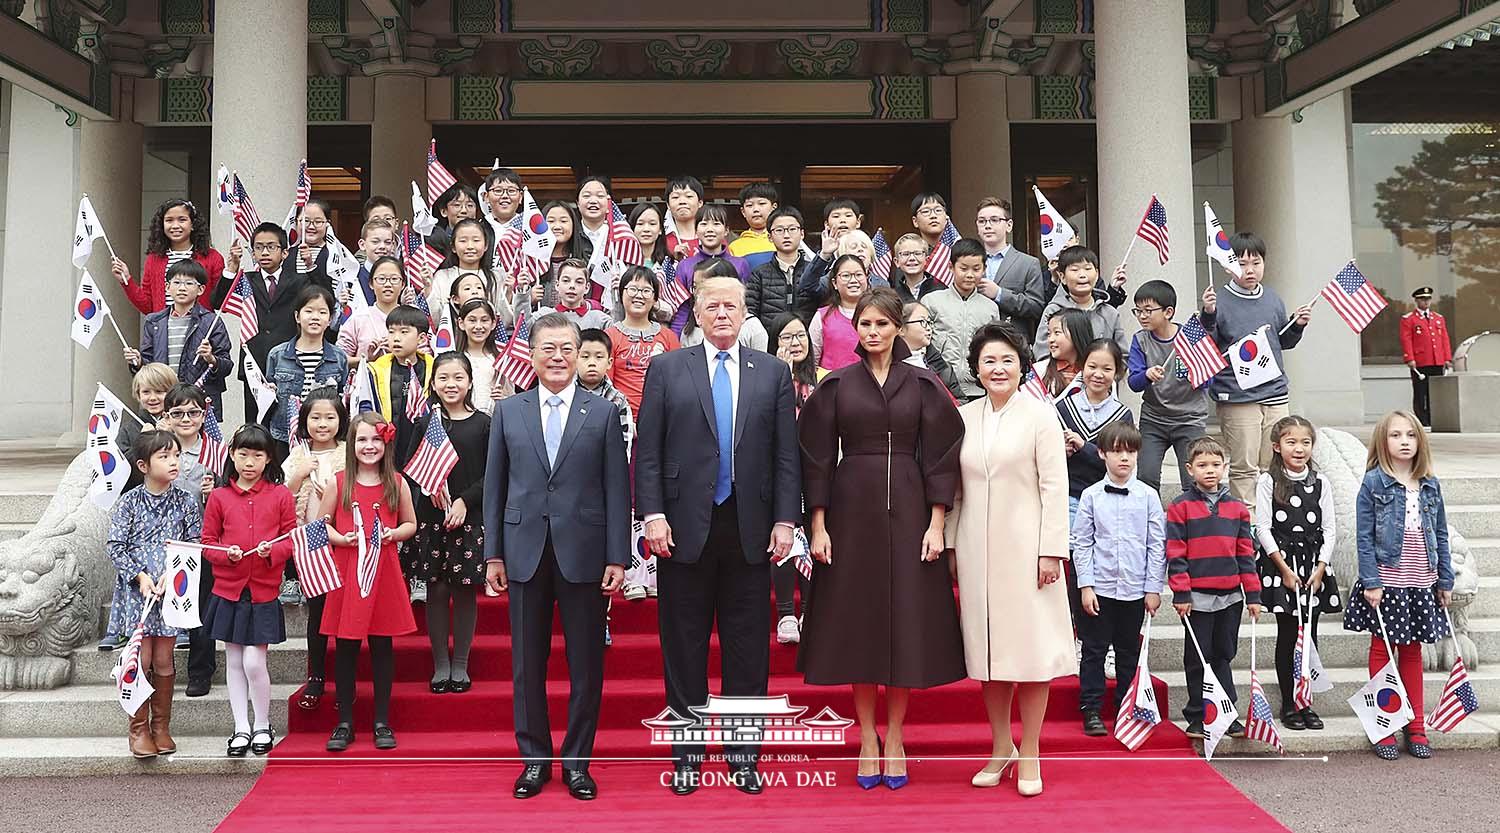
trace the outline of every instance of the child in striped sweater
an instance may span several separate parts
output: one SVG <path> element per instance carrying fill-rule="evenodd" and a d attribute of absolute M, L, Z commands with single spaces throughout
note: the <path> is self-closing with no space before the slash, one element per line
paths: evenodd
<path fill-rule="evenodd" d="M 1189 697 L 1182 711 L 1189 724 L 1186 731 L 1189 737 L 1203 738 L 1204 705 L 1202 694 L 1205 661 L 1231 702 L 1237 700 L 1230 667 L 1236 654 L 1242 609 L 1247 606 L 1252 620 L 1260 613 L 1260 583 L 1256 568 L 1248 505 L 1231 495 L 1222 481 L 1227 455 L 1225 447 L 1215 438 L 1204 436 L 1192 442 L 1188 449 L 1188 468 L 1193 480 L 1169 506 L 1166 513 L 1166 550 L 1168 581 L 1176 610 L 1190 632 L 1183 656 Z M 1243 737 L 1245 729 L 1237 719 L 1226 732 L 1233 737 Z M 1194 637 L 1202 650 L 1202 661 L 1190 644 Z"/>

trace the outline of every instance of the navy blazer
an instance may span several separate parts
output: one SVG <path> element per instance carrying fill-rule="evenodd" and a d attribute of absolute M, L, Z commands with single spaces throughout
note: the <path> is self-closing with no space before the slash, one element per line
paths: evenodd
<path fill-rule="evenodd" d="M 328 253 L 326 245 L 320 253 L 313 270 L 307 273 L 298 273 L 295 259 L 299 254 L 299 247 L 293 246 L 282 265 L 275 299 L 269 297 L 263 275 L 246 252 L 241 265 L 252 270 L 245 275 L 251 286 L 257 309 L 259 331 L 257 335 L 242 344 L 242 355 L 247 350 L 264 373 L 268 364 L 268 354 L 273 347 L 298 337 L 299 331 L 295 321 L 293 305 L 298 294 L 308 284 L 316 283 L 333 292 L 331 280 L 323 269 Z M 215 308 L 221 308 L 234 280 L 220 280 L 214 290 L 212 303 Z M 335 314 L 325 335 L 325 342 L 334 343 L 337 337 L 337 318 Z M 238 377 L 244 379 L 243 357 L 240 359 Z"/>
<path fill-rule="evenodd" d="M 492 415 L 484 489 L 483 512 L 486 560 L 504 559 L 508 579 L 524 582 L 534 578 L 549 534 L 561 574 L 569 583 L 599 583 L 606 565 L 628 566 L 631 546 L 630 481 L 618 407 L 609 401 L 577 388 L 564 428 L 555 466 L 548 466 L 537 387 L 497 402 Z"/>
<path fill-rule="evenodd" d="M 637 424 L 635 486 L 637 516 L 665 514 L 676 545 L 671 558 L 681 563 L 698 562 L 709 532 L 717 472 L 717 430 L 704 344 L 654 356 L 648 369 Z M 747 563 L 764 563 L 772 529 L 776 522 L 797 523 L 801 516 L 801 475 L 794 395 L 789 366 L 771 355 L 741 345 L 739 386 L 734 425 L 735 480 L 734 490 L 742 547 Z"/>
<path fill-rule="evenodd" d="M 206 394 L 211 396 L 225 392 L 228 375 L 234 364 L 231 357 L 227 321 L 222 320 L 214 324 L 215 314 L 195 302 L 188 314 L 192 320 L 175 370 L 180 381 L 191 384 L 195 382 L 207 367 L 196 355 L 202 340 L 207 336 L 216 362 L 201 387 Z M 166 363 L 168 356 L 168 320 L 172 311 L 170 307 L 143 317 L 141 325 L 140 351 L 143 363 L 159 362 Z M 140 367 L 131 367 L 132 375 Z"/>

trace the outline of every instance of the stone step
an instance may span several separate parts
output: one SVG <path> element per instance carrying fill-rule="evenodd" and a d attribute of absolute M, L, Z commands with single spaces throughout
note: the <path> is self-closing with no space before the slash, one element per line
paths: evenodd
<path fill-rule="evenodd" d="M 1448 523 L 1457 529 L 1467 538 L 1500 538 L 1500 504 L 1489 503 L 1458 506 L 1450 505 L 1446 506 Z"/>
<path fill-rule="evenodd" d="M 118 704 L 115 686 L 109 683 L 74 684 L 50 691 L 22 691 L 0 692 L 0 737 L 5 739 L 0 746 L 9 746 L 11 738 L 56 738 L 90 736 L 118 736 L 123 746 L 127 717 Z M 188 698 L 182 695 L 180 686 L 173 705 L 172 730 L 185 736 L 228 737 L 232 726 L 227 687 L 220 685 L 204 697 Z M 298 686 L 287 684 L 273 684 L 271 694 L 271 718 L 273 726 L 280 728 L 287 726 L 288 697 Z"/>
<path fill-rule="evenodd" d="M 30 522 L 11 523 L 7 522 L 5 523 L 0 523 L 0 542 L 18 539 L 31 529 L 34 523 Z"/>
<path fill-rule="evenodd" d="M 1481 576 L 1500 576 L 1500 538 L 1470 537 L 1466 539 L 1472 552 L 1479 561 L 1479 571 Z"/>
<path fill-rule="evenodd" d="M 225 753 L 228 734 L 196 736 L 173 734 L 178 746 L 176 754 L 147 759 L 135 759 L 129 752 L 123 729 L 118 735 L 104 736 L 6 738 L 0 745 L 0 777 L 162 775 L 257 774 L 265 768 L 267 758 L 250 754 L 243 758 L 230 758 Z"/>
<path fill-rule="evenodd" d="M 1500 574 L 1493 575 L 1481 575 L 1479 579 L 1479 587 L 1478 594 L 1468 608 L 1469 615 L 1473 618 L 1487 618 L 1500 617 Z"/>
<path fill-rule="evenodd" d="M 0 495 L 0 517 L 8 525 L 12 524 L 21 525 L 27 528 L 39 520 L 53 496 L 52 492 L 34 492 L 2 491 Z"/>
<path fill-rule="evenodd" d="M 1370 742 L 1358 719 L 1352 716 L 1326 716 L 1321 713 L 1326 727 L 1320 731 L 1290 731 L 1276 723 L 1287 755 L 1320 755 L 1324 753 L 1369 750 Z M 1493 715 L 1483 716 L 1471 715 L 1450 734 L 1428 731 L 1429 742 L 1438 756 L 1445 750 L 1466 749 L 1500 749 L 1500 721 Z M 1275 756 L 1275 751 L 1263 743 L 1247 739 L 1226 738 L 1215 749 L 1215 759 L 1243 756 Z M 1180 728 L 1186 728 L 1186 722 L 1179 718 L 1175 721 Z"/>
<path fill-rule="evenodd" d="M 269 646 L 267 661 L 272 683 L 300 684 L 306 678 L 306 659 L 305 640 L 300 636 L 292 636 L 290 632 L 287 642 Z M 91 645 L 75 651 L 72 656 L 73 669 L 72 684 L 83 685 L 110 682 L 111 672 L 119 662 L 119 651 L 99 651 Z M 221 644 L 216 653 L 216 670 L 213 680 L 215 684 L 224 684 L 226 664 L 225 653 Z M 187 655 L 184 650 L 175 653 L 177 665 L 185 672 Z"/>
<path fill-rule="evenodd" d="M 1370 678 L 1366 667 L 1325 668 L 1328 678 L 1333 684 L 1333 690 L 1313 695 L 1315 711 L 1327 721 L 1330 716 L 1352 715 L 1347 702 Z M 1469 671 L 1469 678 L 1482 709 L 1470 717 L 1487 716 L 1500 726 L 1500 667 Z M 1186 676 L 1178 661 L 1167 667 L 1156 661 L 1152 669 L 1153 675 L 1168 685 L 1168 715 L 1177 717 L 1186 700 Z M 1424 707 L 1429 713 L 1435 708 L 1448 677 L 1448 670 L 1423 673 Z M 1280 715 L 1281 693 L 1273 667 L 1257 668 L 1257 674 L 1274 713 Z M 1246 670 L 1235 674 L 1235 683 L 1242 710 L 1249 692 L 1249 676 Z"/>
<path fill-rule="evenodd" d="M 1491 503 L 1500 498 L 1500 476 L 1454 476 L 1456 477 L 1440 477 L 1445 503 L 1449 507 Z M 1164 501 L 1171 501 L 1182 491 L 1176 481 L 1163 482 L 1160 493 Z M 1165 474 L 1170 468 L 1163 468 Z"/>

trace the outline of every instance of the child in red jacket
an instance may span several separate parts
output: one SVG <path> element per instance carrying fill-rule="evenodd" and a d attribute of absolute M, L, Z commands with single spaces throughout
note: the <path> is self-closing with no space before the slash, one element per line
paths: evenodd
<path fill-rule="evenodd" d="M 196 303 L 212 311 L 210 299 L 225 267 L 224 257 L 210 245 L 208 220 L 201 216 L 191 201 L 175 198 L 162 203 L 157 209 L 151 221 L 143 271 L 138 281 L 133 280 L 129 267 L 119 258 L 112 258 L 112 272 L 120 282 L 127 297 L 143 316 L 161 311 L 173 305 L 167 291 L 166 272 L 171 265 L 187 260 L 194 260 L 203 267 L 207 276 L 203 291 Z"/>
<path fill-rule="evenodd" d="M 264 426 L 249 424 L 241 427 L 230 442 L 225 484 L 211 493 L 204 512 L 203 542 L 205 559 L 213 565 L 214 588 L 204 615 L 204 627 L 211 637 L 225 643 L 227 666 L 226 678 L 235 728 L 226 748 L 229 757 L 242 757 L 250 750 L 261 756 L 269 751 L 276 739 L 270 724 L 270 682 L 267 664 L 268 645 L 285 641 L 285 624 L 278 596 L 283 568 L 293 549 L 289 539 L 268 543 L 296 527 L 295 497 L 281 483 L 283 473 L 275 455 L 275 443 Z M 254 709 L 253 733 L 248 711 L 251 704 Z"/>

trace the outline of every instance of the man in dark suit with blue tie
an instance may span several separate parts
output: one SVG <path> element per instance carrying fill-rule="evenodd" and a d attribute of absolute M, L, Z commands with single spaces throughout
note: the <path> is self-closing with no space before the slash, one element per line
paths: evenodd
<path fill-rule="evenodd" d="M 767 692 L 770 632 L 770 560 L 787 555 L 801 510 L 801 477 L 793 389 L 788 365 L 765 353 L 741 346 L 736 341 L 745 317 L 744 285 L 732 278 L 714 278 L 698 283 L 693 312 L 704 336 L 704 344 L 655 356 L 646 375 L 636 443 L 636 512 L 645 522 L 646 543 L 658 559 L 659 621 L 668 707 L 684 717 L 707 703 L 709 643 L 716 617 L 719 624 L 724 696 L 764 696 Z M 697 788 L 704 749 L 701 744 L 675 744 L 671 791 L 684 796 Z M 757 794 L 756 745 L 726 745 L 725 754 L 738 789 Z"/>
<path fill-rule="evenodd" d="M 581 335 L 576 325 L 560 314 L 541 315 L 532 326 L 529 343 L 539 386 L 496 403 L 492 418 L 484 494 L 485 549 L 488 585 L 496 592 L 508 590 L 512 645 L 515 729 L 519 751 L 526 762 L 512 794 L 517 798 L 533 798 L 550 778 L 553 747 L 548 716 L 546 682 L 554 603 L 561 614 L 570 678 L 567 730 L 561 750 L 562 775 L 572 796 L 587 801 L 597 796 L 597 785 L 588 773 L 598 721 L 603 682 L 606 597 L 621 586 L 631 547 L 630 482 L 618 407 L 577 387 L 575 370 Z"/>

